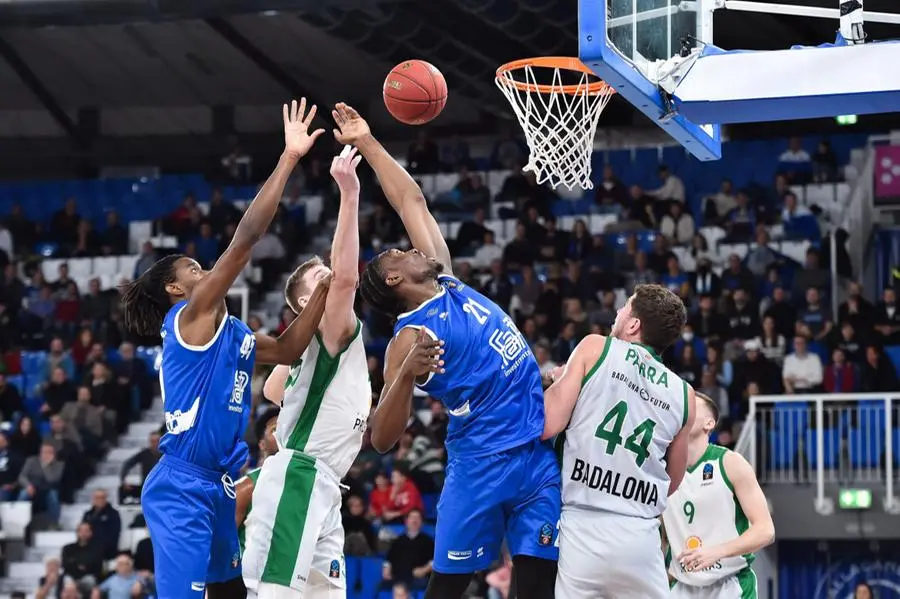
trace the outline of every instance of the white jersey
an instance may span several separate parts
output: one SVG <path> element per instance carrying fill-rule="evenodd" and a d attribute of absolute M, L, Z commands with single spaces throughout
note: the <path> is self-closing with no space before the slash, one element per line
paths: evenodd
<path fill-rule="evenodd" d="M 644 346 L 607 337 L 601 356 L 582 382 L 581 390 L 563 441 L 562 484 L 563 509 L 597 510 L 634 517 L 656 518 L 665 510 L 669 481 L 664 457 L 671 442 L 684 425 L 687 417 L 688 385 L 663 365 L 656 354 Z"/>
<path fill-rule="evenodd" d="M 371 404 L 371 387 L 368 372 L 367 359 L 361 333 L 361 323 L 357 320 L 357 326 L 347 347 L 336 356 L 330 356 L 317 333 L 299 361 L 291 367 L 285 388 L 275 433 L 279 447 L 302 452 L 323 462 L 341 479 L 347 474 L 361 447 Z"/>
<path fill-rule="evenodd" d="M 719 545 L 735 539 L 749 528 L 749 522 L 742 510 L 723 466 L 723 458 L 729 449 L 710 444 L 697 463 L 688 468 L 684 478 L 678 489 L 669 499 L 669 504 L 663 516 L 665 530 L 672 555 L 677 555 L 687 549 Z M 669 566 L 670 574 L 681 583 L 704 588 L 748 568 L 753 559 L 753 554 L 722 559 L 706 570 L 688 573 L 673 559 Z"/>

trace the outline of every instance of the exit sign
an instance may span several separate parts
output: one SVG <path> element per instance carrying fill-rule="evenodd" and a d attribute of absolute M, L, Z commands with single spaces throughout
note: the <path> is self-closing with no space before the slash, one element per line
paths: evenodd
<path fill-rule="evenodd" d="M 842 509 L 869 509 L 872 504 L 872 494 L 871 490 L 863 489 L 842 489 L 839 493 L 839 507 Z"/>

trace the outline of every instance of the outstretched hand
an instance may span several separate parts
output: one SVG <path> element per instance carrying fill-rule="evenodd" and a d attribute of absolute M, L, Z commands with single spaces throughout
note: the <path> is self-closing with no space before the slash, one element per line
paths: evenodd
<path fill-rule="evenodd" d="M 424 328 L 419 328 L 415 341 L 403 363 L 403 368 L 417 377 L 435 373 L 444 374 L 444 362 L 441 358 L 444 352 L 443 347 L 444 341 L 432 339 L 426 332 Z"/>
<path fill-rule="evenodd" d="M 324 133 L 324 129 L 317 129 L 310 133 L 308 131 L 317 110 L 316 106 L 312 105 L 307 115 L 306 112 L 306 99 L 302 97 L 298 106 L 296 99 L 292 101 L 290 107 L 286 104 L 283 105 L 283 114 L 285 145 L 285 152 L 297 160 L 304 156 L 311 148 L 317 138 Z"/>
<path fill-rule="evenodd" d="M 346 194 L 355 194 L 358 196 L 360 189 L 360 184 L 356 171 L 356 169 L 363 157 L 357 154 L 357 149 L 346 145 L 345 148 L 339 155 L 334 157 L 331 165 L 330 172 L 340 189 L 342 196 Z"/>
<path fill-rule="evenodd" d="M 349 145 L 356 145 L 359 140 L 371 132 L 367 123 L 359 114 L 355 109 L 344 103 L 337 103 L 331 114 L 339 128 L 332 130 L 336 139 L 339 143 Z"/>

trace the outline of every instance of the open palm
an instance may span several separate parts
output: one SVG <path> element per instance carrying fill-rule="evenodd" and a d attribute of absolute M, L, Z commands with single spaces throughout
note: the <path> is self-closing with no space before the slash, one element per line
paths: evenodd
<path fill-rule="evenodd" d="M 289 108 L 287 104 L 283 105 L 283 113 L 285 144 L 285 152 L 297 159 L 305 155 L 310 149 L 318 137 L 324 133 L 324 129 L 318 129 L 309 134 L 309 127 L 317 111 L 316 105 L 312 106 L 306 115 L 306 99 L 302 98 L 299 103 L 293 99 Z"/>
<path fill-rule="evenodd" d="M 337 103 L 332 113 L 333 118 L 338 126 L 334 131 L 334 135 L 338 142 L 349 145 L 356 145 L 359 139 L 369 134 L 370 130 L 368 124 L 359 114 L 355 109 L 344 103 Z"/>

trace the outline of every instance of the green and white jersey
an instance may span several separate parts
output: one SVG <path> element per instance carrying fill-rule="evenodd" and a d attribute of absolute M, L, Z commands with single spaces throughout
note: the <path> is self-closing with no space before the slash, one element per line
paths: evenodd
<path fill-rule="evenodd" d="M 302 452 L 319 460 L 333 470 L 339 479 L 346 475 L 360 449 L 371 405 L 371 392 L 366 355 L 361 333 L 361 322 L 357 321 L 357 326 L 346 348 L 336 356 L 329 355 L 318 332 L 299 361 L 292 366 L 286 383 L 275 435 L 280 448 Z"/>
<path fill-rule="evenodd" d="M 245 544 L 246 523 L 252 509 L 252 500 L 251 500 L 244 518 L 244 521 L 238 529 L 238 536 L 241 553 L 244 554 Z M 240 484 L 243 479 L 246 478 L 252 481 L 255 489 L 256 484 L 261 472 L 261 466 L 247 472 L 235 485 Z"/>
<path fill-rule="evenodd" d="M 749 528 L 749 522 L 742 510 L 723 466 L 723 458 L 729 450 L 723 447 L 711 444 L 697 462 L 688 468 L 684 478 L 678 489 L 669 499 L 669 504 L 663 516 L 665 529 L 672 555 L 676 556 L 684 550 L 707 546 L 713 546 L 728 542 L 738 537 Z M 679 582 L 690 586 L 705 587 L 745 570 L 753 560 L 753 554 L 724 558 L 706 570 L 688 573 L 674 558 L 669 565 L 669 572 Z"/>
<path fill-rule="evenodd" d="M 584 378 L 573 414 L 561 445 L 563 481 L 562 488 L 563 509 L 595 510 L 641 518 L 656 518 L 665 510 L 669 481 L 664 460 L 668 447 L 686 421 L 688 388 L 686 383 L 662 364 L 654 352 L 643 346 L 607 336 L 603 351 L 597 362 Z"/>

